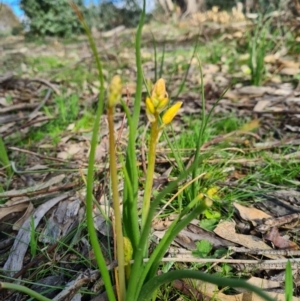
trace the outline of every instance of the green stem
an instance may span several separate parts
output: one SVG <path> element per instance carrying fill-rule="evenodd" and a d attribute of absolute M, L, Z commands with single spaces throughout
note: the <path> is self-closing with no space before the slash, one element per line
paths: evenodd
<path fill-rule="evenodd" d="M 140 112 L 141 100 L 142 91 L 143 77 L 142 65 L 141 52 L 141 42 L 142 30 L 144 22 L 145 16 L 146 3 L 145 0 L 143 0 L 143 7 L 136 35 L 135 44 L 136 57 L 137 77 L 137 82 L 136 89 L 134 107 L 133 118 L 133 129 L 135 132 L 138 126 Z"/>
<path fill-rule="evenodd" d="M 3 289 L 8 289 L 21 292 L 34 298 L 40 301 L 50 301 L 53 299 L 50 299 L 24 286 L 16 284 L 3 282 L 0 282 L 0 290 Z"/>
<path fill-rule="evenodd" d="M 148 152 L 148 163 L 146 179 L 142 209 L 142 231 L 143 231 L 148 214 L 150 205 L 150 202 L 152 191 L 154 173 L 155 163 L 156 151 L 156 147 L 159 131 L 158 122 L 158 118 L 156 118 L 156 121 L 152 123 L 151 124 L 150 140 Z"/>
<path fill-rule="evenodd" d="M 109 106 L 107 117 L 108 115 L 109 138 L 109 149 L 110 171 L 112 189 L 112 193 L 113 205 L 115 221 L 116 243 L 116 248 L 118 264 L 118 273 L 119 291 L 120 301 L 124 301 L 126 296 L 125 277 L 125 272 L 124 249 L 124 243 L 122 226 L 122 222 L 120 208 L 118 188 L 117 168 L 116 159 L 115 141 L 114 130 L 114 123 L 113 119 L 114 113 L 114 108 Z"/>
<path fill-rule="evenodd" d="M 140 231 L 139 231 L 137 201 L 136 203 L 137 195 L 137 180 L 138 176 L 136 160 L 135 149 L 134 134 L 131 138 L 129 137 L 127 152 L 127 156 L 126 163 L 124 163 L 121 155 L 120 158 L 123 168 L 124 177 L 125 183 L 124 182 L 123 203 L 123 223 L 124 235 L 130 239 L 133 249 L 135 251 L 139 240 Z M 128 128 L 131 130 L 129 136 L 133 135 L 132 134 L 132 118 L 129 109 L 121 98 L 121 103 L 126 115 L 128 124 Z M 133 144 L 130 142 L 133 141 Z"/>

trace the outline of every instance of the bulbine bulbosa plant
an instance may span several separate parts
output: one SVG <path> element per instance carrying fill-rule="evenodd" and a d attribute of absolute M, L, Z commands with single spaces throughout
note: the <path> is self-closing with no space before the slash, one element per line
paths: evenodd
<path fill-rule="evenodd" d="M 179 232 L 212 204 L 208 198 L 202 198 L 200 192 L 177 216 L 153 251 L 148 256 L 148 246 L 153 218 L 162 200 L 176 188 L 178 183 L 194 172 L 198 163 L 197 159 L 186 171 L 181 173 L 176 181 L 172 182 L 155 197 L 152 197 L 152 187 L 155 163 L 156 147 L 160 134 L 164 127 L 171 123 L 183 103 L 177 102 L 169 107 L 169 100 L 164 79 L 158 79 L 148 97 L 144 101 L 142 97 L 142 90 L 143 78 L 140 47 L 142 30 L 145 14 L 145 0 L 143 4 L 143 10 L 137 30 L 135 43 L 137 75 L 136 84 L 136 91 L 133 110 L 129 109 L 123 101 L 121 95 L 122 84 L 120 76 L 113 76 L 105 98 L 104 80 L 101 61 L 90 31 L 81 13 L 75 5 L 71 4 L 85 30 L 94 55 L 99 75 L 100 89 L 98 105 L 92 136 L 87 179 L 86 209 L 87 227 L 91 243 L 109 301 L 132 301 L 150 300 L 161 285 L 181 278 L 191 278 L 213 283 L 219 286 L 241 287 L 253 291 L 264 299 L 271 301 L 272 299 L 262 291 L 242 280 L 222 278 L 195 271 L 182 270 L 172 271 L 161 275 L 157 273 L 162 259 L 170 245 Z M 107 116 L 109 131 L 109 148 L 110 178 L 114 215 L 112 223 L 115 234 L 115 256 L 117 260 L 117 267 L 113 277 L 109 272 L 99 243 L 93 221 L 93 186 L 94 164 L 100 120 L 105 105 L 107 109 Z M 142 100 L 146 105 L 146 111 L 150 126 L 150 134 L 148 150 L 148 162 L 143 202 L 141 212 L 138 206 L 138 166 L 136 159 L 137 143 L 136 139 Z M 114 114 L 115 108 L 119 103 L 122 105 L 127 118 L 129 130 L 127 147 L 125 157 L 117 157 L 114 129 Z M 40 300 L 50 300 L 32 291 L 19 285 L 7 283 L 2 283 L 3 288 L 15 289 L 28 294 Z M 119 180 L 117 166 L 117 158 L 121 161 L 122 168 L 121 172 L 124 179 L 123 204 L 123 210 L 120 209 L 120 199 L 118 189 Z M 203 134 L 202 129 L 199 135 Z"/>
<path fill-rule="evenodd" d="M 251 71 L 251 80 L 252 84 L 257 86 L 261 86 L 266 72 L 265 65 L 264 61 L 267 49 L 270 47 L 270 42 L 268 42 L 268 34 L 271 18 L 268 20 L 264 20 L 263 16 L 260 16 L 258 22 L 252 35 L 249 33 L 248 43 L 249 55 L 249 67 Z"/>

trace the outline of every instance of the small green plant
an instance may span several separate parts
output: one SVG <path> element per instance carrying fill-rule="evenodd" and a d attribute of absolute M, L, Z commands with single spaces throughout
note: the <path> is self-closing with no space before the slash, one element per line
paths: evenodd
<path fill-rule="evenodd" d="M 193 255 L 203 258 L 204 258 L 208 257 L 213 248 L 212 244 L 208 241 L 207 240 L 203 240 L 196 243 L 197 250 L 193 251 Z"/>
<path fill-rule="evenodd" d="M 220 248 L 212 252 L 213 250 L 213 246 L 209 241 L 203 240 L 196 243 L 197 250 L 193 251 L 193 255 L 197 257 L 204 258 L 220 258 L 225 255 L 226 255 L 227 251 L 228 250 L 224 248 Z"/>

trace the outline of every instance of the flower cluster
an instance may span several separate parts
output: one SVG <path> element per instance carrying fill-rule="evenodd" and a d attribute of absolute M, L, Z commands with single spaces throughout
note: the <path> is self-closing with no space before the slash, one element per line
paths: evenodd
<path fill-rule="evenodd" d="M 115 75 L 112 79 L 110 85 L 109 84 L 108 99 L 108 106 L 111 108 L 115 107 L 116 105 L 119 101 L 121 97 L 122 91 L 122 83 L 121 79 L 119 75 Z"/>
<path fill-rule="evenodd" d="M 168 95 L 166 91 L 165 83 L 164 79 L 160 78 L 155 84 L 152 91 L 151 96 L 146 98 L 146 112 L 148 119 L 151 123 L 156 122 L 158 121 L 159 115 L 167 106 L 169 101 L 169 99 Z M 166 125 L 170 123 L 176 115 L 180 108 L 182 104 L 182 102 L 177 102 L 172 106 L 163 114 L 162 119 L 163 124 Z"/>

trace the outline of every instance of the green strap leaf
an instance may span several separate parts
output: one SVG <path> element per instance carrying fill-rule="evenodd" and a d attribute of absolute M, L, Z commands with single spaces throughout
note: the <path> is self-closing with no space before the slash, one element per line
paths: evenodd
<path fill-rule="evenodd" d="M 259 296 L 267 301 L 276 301 L 269 296 L 269 295 L 259 288 L 252 285 L 243 280 L 237 279 L 222 278 L 197 271 L 179 270 L 177 271 L 173 271 L 154 277 L 143 286 L 137 301 L 145 301 L 150 300 L 153 294 L 161 285 L 180 279 L 196 279 L 214 284 L 218 286 L 222 286 L 237 287 L 246 289 L 253 292 Z"/>

